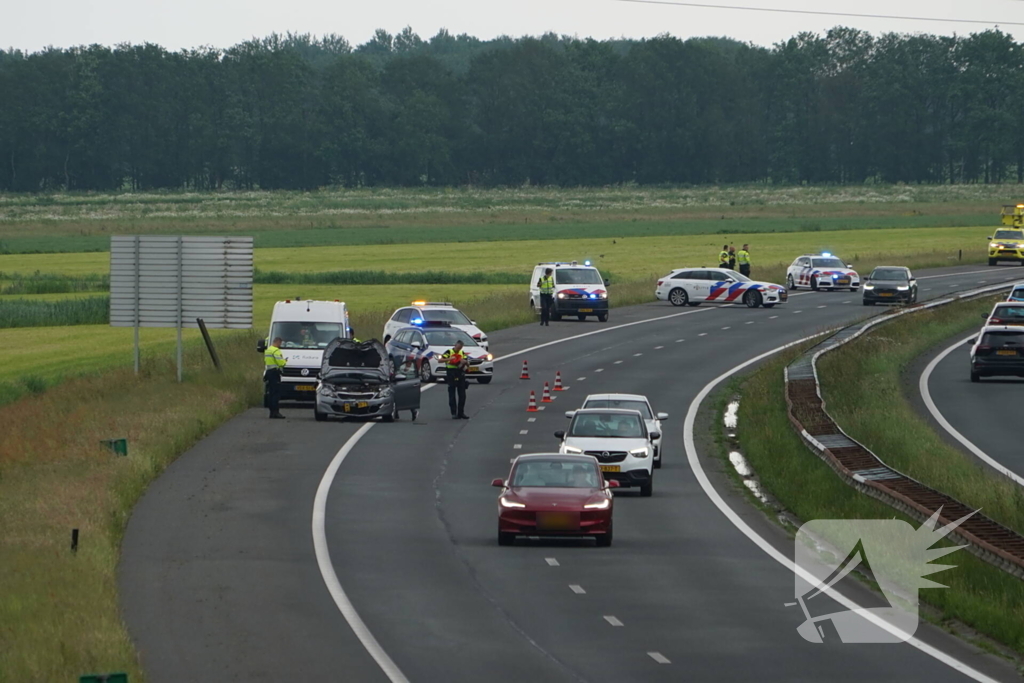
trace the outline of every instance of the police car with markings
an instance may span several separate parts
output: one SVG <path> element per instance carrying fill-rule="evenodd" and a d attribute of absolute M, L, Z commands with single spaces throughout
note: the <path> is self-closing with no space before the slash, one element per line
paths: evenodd
<path fill-rule="evenodd" d="M 850 264 L 847 264 L 827 251 L 819 254 L 807 254 L 797 257 L 787 270 L 787 287 L 792 291 L 802 286 L 807 287 L 815 291 L 848 289 L 853 292 L 860 287 L 860 277 Z"/>
<path fill-rule="evenodd" d="M 493 378 L 493 356 L 466 332 L 444 321 L 428 321 L 415 326 L 398 329 L 385 346 L 387 352 L 397 367 L 401 367 L 409 361 L 413 363 L 423 383 L 444 379 L 446 375 L 445 365 L 441 360 L 442 354 L 453 347 L 457 341 L 462 341 L 465 353 L 469 356 L 469 366 L 467 370 L 467 379 L 473 379 L 482 384 L 489 384 Z"/>
<path fill-rule="evenodd" d="M 573 262 L 543 262 L 536 265 L 531 276 L 529 294 L 531 307 L 539 316 L 541 303 L 539 282 L 548 268 L 552 269 L 555 285 L 550 313 L 551 320 L 558 321 L 564 316 L 576 316 L 578 320 L 583 321 L 589 316 L 594 316 L 601 322 L 607 322 L 609 314 L 608 281 L 590 261 Z"/>
<path fill-rule="evenodd" d="M 486 334 L 477 326 L 475 322 L 449 302 L 438 302 L 414 301 L 410 306 L 397 309 L 385 325 L 383 332 L 383 340 L 386 344 L 397 331 L 411 325 L 421 325 L 428 322 L 446 322 L 452 327 L 464 331 L 475 340 L 478 345 L 485 349 L 489 346 Z"/>
<path fill-rule="evenodd" d="M 703 303 L 742 303 L 751 308 L 762 306 L 769 309 L 788 300 L 787 288 L 771 283 L 755 281 L 733 270 L 720 268 L 684 268 L 673 271 L 657 281 L 655 296 L 660 300 L 666 300 L 676 306 L 697 306 Z"/>

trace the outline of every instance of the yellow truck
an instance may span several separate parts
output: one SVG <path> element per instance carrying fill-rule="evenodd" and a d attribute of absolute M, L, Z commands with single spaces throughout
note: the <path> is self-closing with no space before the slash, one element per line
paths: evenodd
<path fill-rule="evenodd" d="M 1001 220 L 1005 228 L 998 229 L 993 236 L 988 237 L 989 241 L 988 264 L 993 267 L 1001 261 L 1010 261 L 1024 265 L 1024 204 L 1003 205 L 1001 212 Z"/>

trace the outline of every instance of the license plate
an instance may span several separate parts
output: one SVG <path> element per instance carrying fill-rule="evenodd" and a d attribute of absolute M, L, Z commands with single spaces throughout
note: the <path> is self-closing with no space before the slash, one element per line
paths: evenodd
<path fill-rule="evenodd" d="M 537 512 L 537 526 L 539 530 L 552 531 L 558 531 L 579 530 L 579 518 L 578 513 L 554 512 Z"/>
<path fill-rule="evenodd" d="M 471 373 L 477 373 L 481 371 L 479 367 L 472 367 L 472 366 L 468 368 L 468 372 Z"/>
<path fill-rule="evenodd" d="M 582 313 L 588 313 L 593 312 L 593 308 L 581 308 L 577 310 Z"/>
<path fill-rule="evenodd" d="M 881 292 L 880 291 L 879 296 L 884 297 L 889 297 L 893 296 L 893 293 L 889 292 Z"/>
<path fill-rule="evenodd" d="M 847 279 L 837 279 L 835 282 L 836 285 L 848 286 L 851 282 Z"/>
<path fill-rule="evenodd" d="M 354 409 L 360 409 L 368 407 L 368 402 L 357 402 L 355 403 L 347 403 L 343 404 L 343 412 L 349 412 Z"/>
<path fill-rule="evenodd" d="M 294 387 L 296 391 L 316 391 L 316 385 L 297 385 Z"/>
<path fill-rule="evenodd" d="M 1011 349 L 1001 349 L 996 351 L 996 355 L 1009 356 L 1016 356 L 1018 351 Z"/>
<path fill-rule="evenodd" d="M 600 470 L 603 472 L 613 472 L 617 473 L 621 471 L 621 466 L 617 465 L 600 465 Z"/>

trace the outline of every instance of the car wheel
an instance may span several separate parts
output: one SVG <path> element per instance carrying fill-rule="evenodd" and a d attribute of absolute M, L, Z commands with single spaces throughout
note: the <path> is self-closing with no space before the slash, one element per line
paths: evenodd
<path fill-rule="evenodd" d="M 506 532 L 498 531 L 498 542 L 499 546 L 509 546 L 513 545 L 515 538 L 515 534 Z"/>
<path fill-rule="evenodd" d="M 579 321 L 585 321 L 586 317 L 587 317 L 586 314 L 577 314 L 577 317 Z"/>
<path fill-rule="evenodd" d="M 787 275 L 787 289 L 792 290 L 797 290 L 798 288 L 792 276 L 793 275 Z"/>
<path fill-rule="evenodd" d="M 608 529 L 608 531 L 603 534 L 596 537 L 596 543 L 598 547 L 609 547 L 612 545 L 613 537 L 613 526 L 610 522 Z"/>
<path fill-rule="evenodd" d="M 431 370 L 429 361 L 425 360 L 421 362 L 420 375 L 421 383 L 425 384 L 433 381 L 433 378 Z"/>
<path fill-rule="evenodd" d="M 597 315 L 597 318 L 599 322 L 607 322 L 609 315 L 606 311 L 605 313 L 601 313 Z"/>
<path fill-rule="evenodd" d="M 488 384 L 492 381 L 493 377 L 481 377 L 477 379 L 477 380 L 479 384 Z"/>
<path fill-rule="evenodd" d="M 662 462 L 659 453 L 659 455 L 653 462 L 653 468 L 656 469 L 660 469 L 662 466 Z"/>
<path fill-rule="evenodd" d="M 988 265 L 991 266 L 996 266 L 997 264 L 997 259 L 992 258 L 988 258 Z"/>
<path fill-rule="evenodd" d="M 399 416 L 397 407 L 397 403 L 393 402 L 392 405 L 392 410 L 390 414 L 382 416 L 382 421 L 384 422 L 391 423 L 399 419 Z"/>
<path fill-rule="evenodd" d="M 977 372 L 972 370 L 970 376 L 971 382 L 976 382 L 974 383 L 980 382 L 980 376 Z"/>
<path fill-rule="evenodd" d="M 675 306 L 685 306 L 688 302 L 688 293 L 682 288 L 674 288 L 669 292 L 668 299 L 671 304 Z"/>
<path fill-rule="evenodd" d="M 644 484 L 640 486 L 640 493 L 641 497 L 651 497 L 653 493 L 653 473 L 652 477 Z"/>
<path fill-rule="evenodd" d="M 762 303 L 762 297 L 759 291 L 751 290 L 744 295 L 744 302 L 748 308 L 758 308 Z"/>
<path fill-rule="evenodd" d="M 818 278 L 813 276 L 810 280 L 810 287 L 812 291 L 817 291 L 819 290 L 818 283 Z"/>
<path fill-rule="evenodd" d="M 315 421 L 321 422 L 327 420 L 327 415 L 319 410 L 318 406 L 314 406 L 314 415 Z"/>

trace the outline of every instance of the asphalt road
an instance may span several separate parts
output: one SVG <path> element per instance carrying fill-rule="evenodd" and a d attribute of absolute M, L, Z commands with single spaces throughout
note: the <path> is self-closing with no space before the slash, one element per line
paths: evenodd
<path fill-rule="evenodd" d="M 730 307 L 671 308 L 666 302 L 613 310 L 609 324 L 568 322 L 498 331 L 490 335 L 496 355 L 588 332 L 608 330 L 527 353 L 533 381 L 518 380 L 521 356 L 499 364 L 493 384 L 470 387 L 468 421 L 450 420 L 443 386 L 426 392 L 419 421 L 374 426 L 347 455 L 329 492 L 325 535 L 337 577 L 371 633 L 410 681 L 763 681 L 964 680 L 963 675 L 909 645 L 812 645 L 794 632 L 804 617 L 793 606 L 793 576 L 736 529 L 701 490 L 683 452 L 682 423 L 689 404 L 708 382 L 745 360 L 815 332 L 878 312 L 861 306 L 859 293 L 795 293 L 788 304 L 771 310 Z M 324 470 L 358 425 L 314 422 L 311 413 L 291 409 L 287 422 L 269 422 L 256 409 L 238 417 L 178 460 L 155 482 L 133 513 L 124 542 L 120 581 L 124 615 L 151 681 L 387 680 L 336 608 L 317 569 L 310 529 L 312 502 Z M 652 499 L 627 491 L 617 494 L 614 547 L 599 550 L 587 542 L 523 541 L 508 549 L 496 545 L 496 492 L 488 482 L 507 473 L 513 455 L 557 448 L 553 432 L 567 425 L 563 412 L 578 406 L 586 394 L 613 391 L 645 393 L 658 411 L 670 412 Z M 697 443 L 704 469 L 731 508 L 772 545 L 791 557 L 791 539 L 748 504 L 725 476 L 710 446 L 708 414 Z M 1005 663 L 925 624 L 917 637 L 998 680 L 1020 680 Z M 922 272 L 921 299 L 993 281 L 1004 274 L 974 266 Z M 541 413 L 524 412 L 528 395 L 558 371 L 569 388 Z M 872 595 L 856 586 L 851 596 L 869 603 Z M 660 319 L 615 330 L 611 327 L 654 318 Z"/>
<path fill-rule="evenodd" d="M 945 355 L 933 366 L 929 363 L 922 363 L 915 379 L 915 387 L 920 387 L 920 375 L 930 369 L 927 379 L 927 391 L 933 403 L 930 407 L 922 400 L 918 405 L 937 425 L 937 429 L 948 436 L 953 443 L 968 450 L 997 467 L 1005 468 L 1020 478 L 1024 478 L 1024 451 L 1012 431 L 1020 419 L 1021 390 L 1024 386 L 1024 379 L 1009 377 L 988 377 L 975 384 L 970 381 L 970 344 L 965 343 L 966 335 L 960 335 L 941 344 L 938 351 L 926 360 L 930 360 L 956 343 L 956 348 Z"/>

